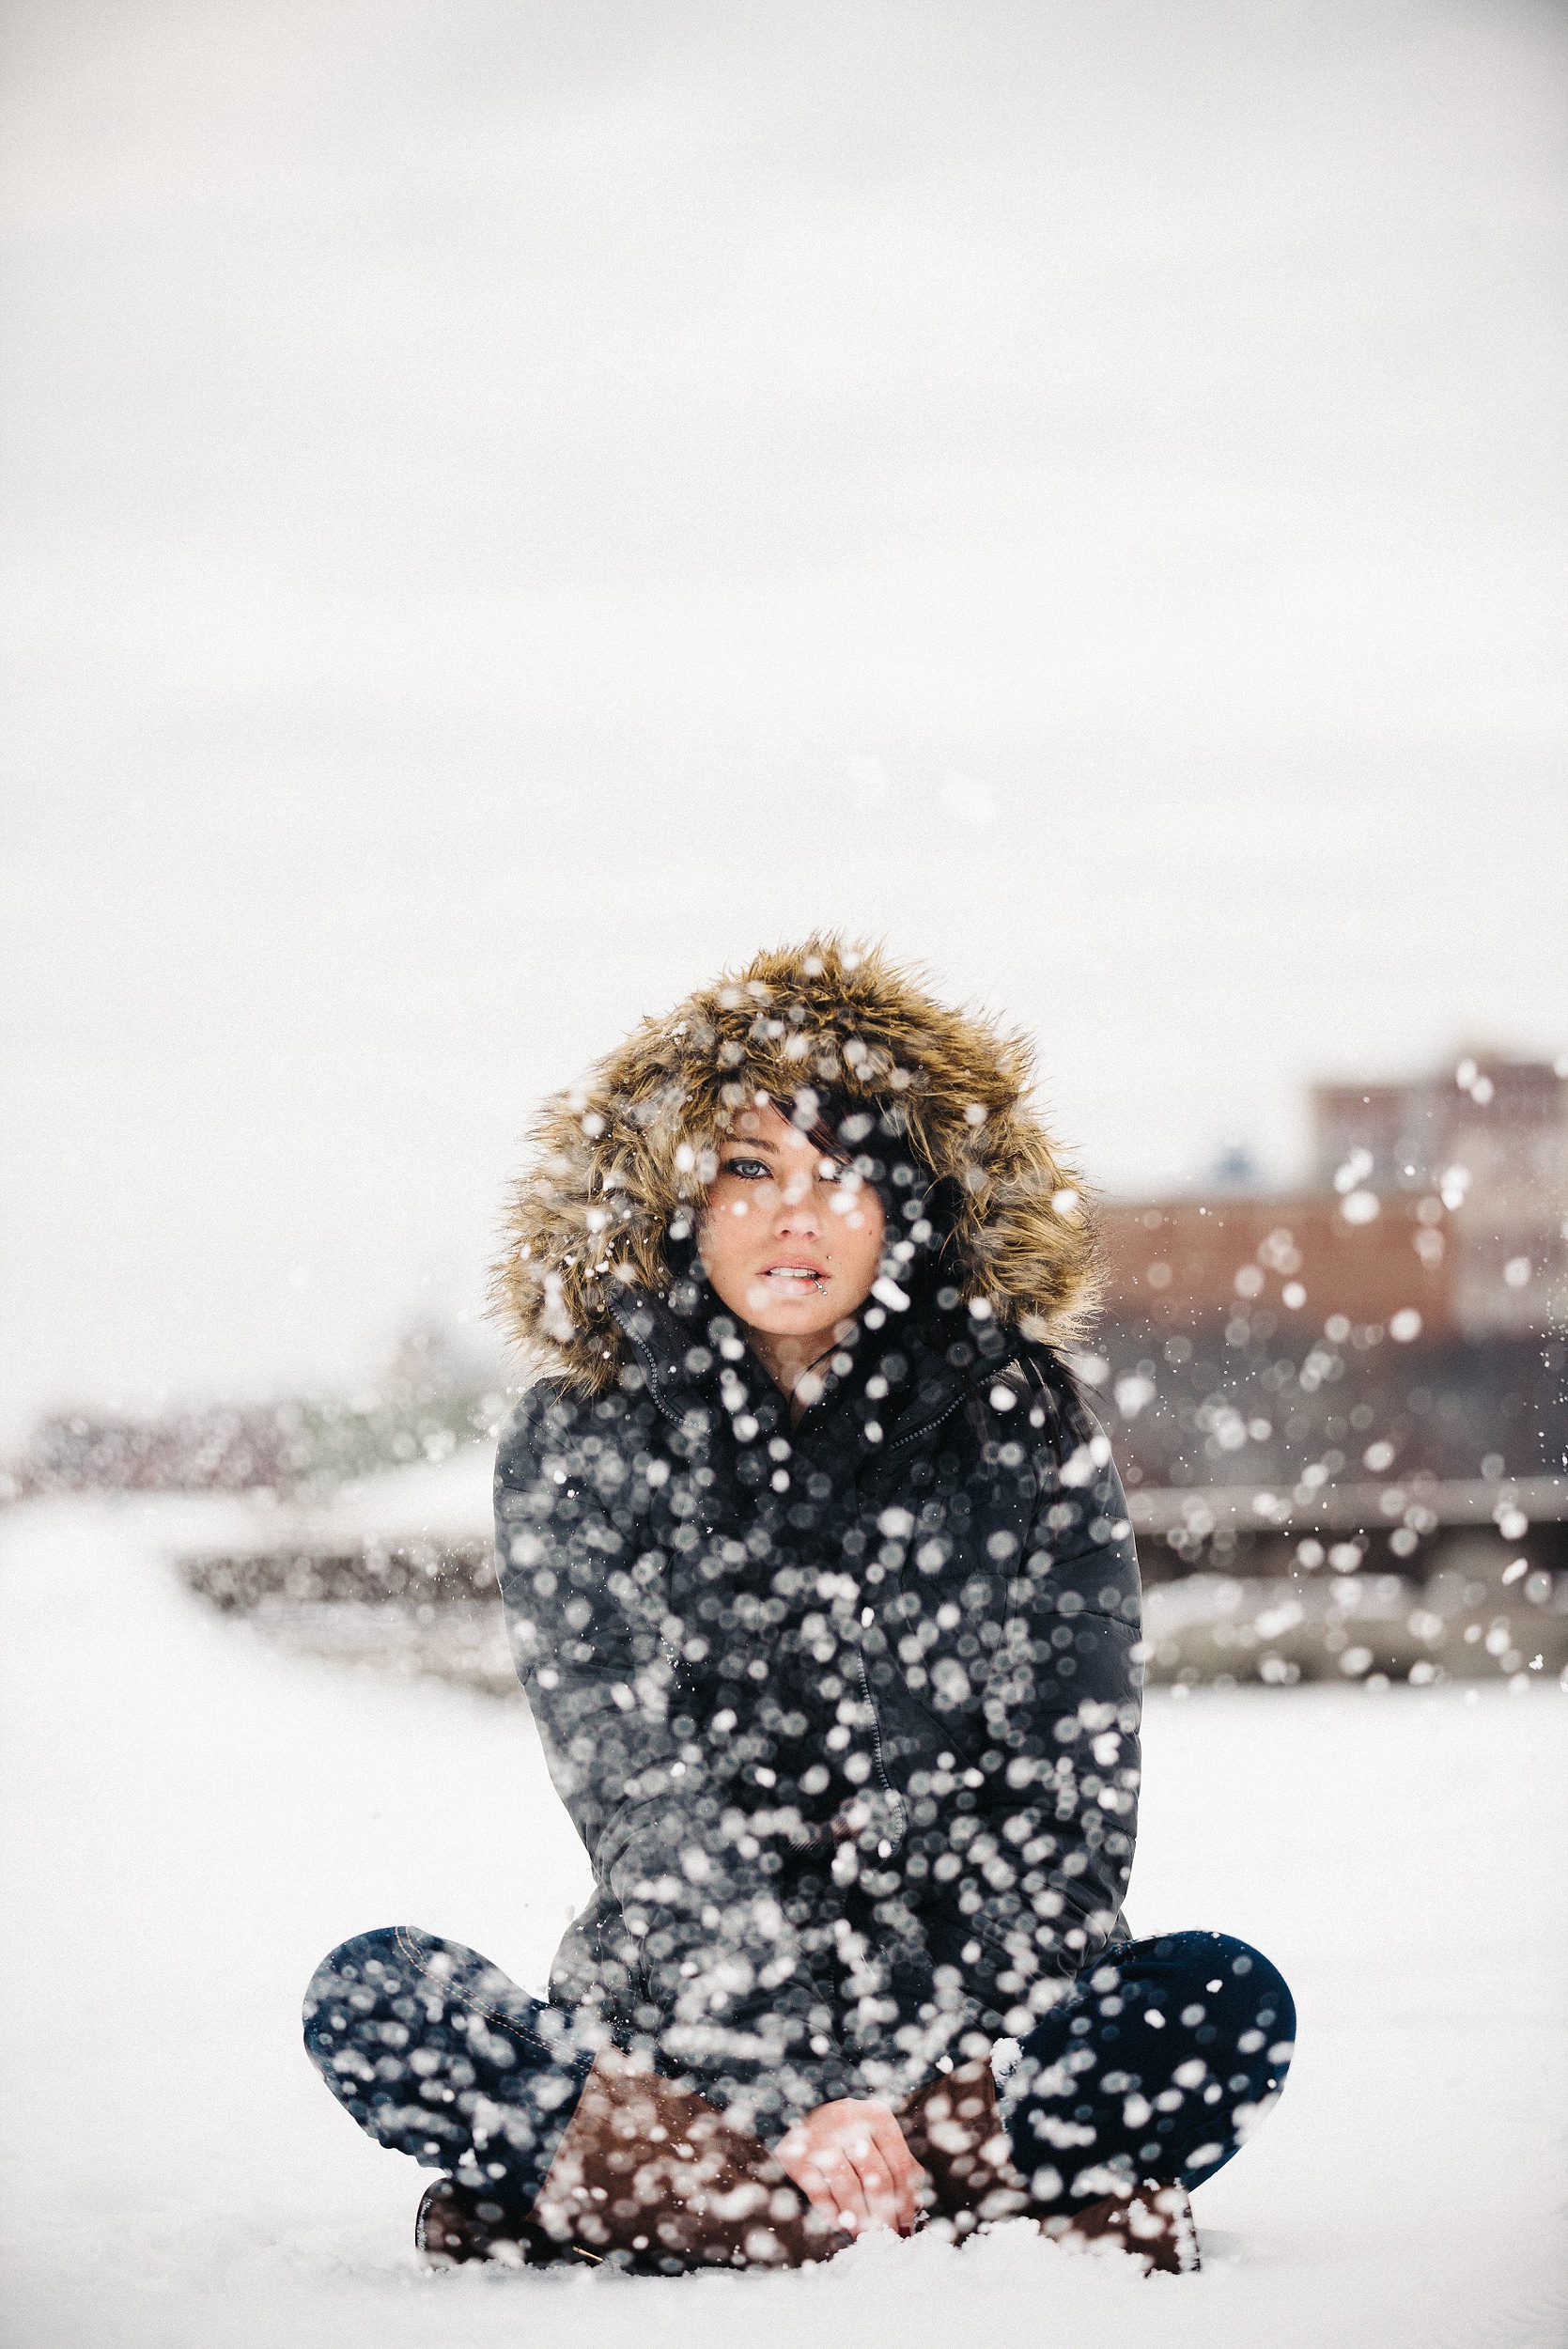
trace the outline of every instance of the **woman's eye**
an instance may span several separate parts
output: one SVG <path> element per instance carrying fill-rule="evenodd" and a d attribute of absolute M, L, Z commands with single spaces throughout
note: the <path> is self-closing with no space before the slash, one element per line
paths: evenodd
<path fill-rule="evenodd" d="M 764 1162 L 755 1159 L 737 1157 L 723 1161 L 722 1171 L 728 1174 L 734 1174 L 744 1180 L 751 1181 L 765 1180 L 769 1178 L 771 1171 Z"/>

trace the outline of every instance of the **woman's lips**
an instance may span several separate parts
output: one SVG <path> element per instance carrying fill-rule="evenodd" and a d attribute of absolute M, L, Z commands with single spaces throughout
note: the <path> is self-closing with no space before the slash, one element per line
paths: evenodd
<path fill-rule="evenodd" d="M 808 1283 L 822 1284 L 829 1277 L 824 1269 L 810 1265 L 789 1263 L 771 1266 L 765 1268 L 758 1277 L 787 1284 Z"/>

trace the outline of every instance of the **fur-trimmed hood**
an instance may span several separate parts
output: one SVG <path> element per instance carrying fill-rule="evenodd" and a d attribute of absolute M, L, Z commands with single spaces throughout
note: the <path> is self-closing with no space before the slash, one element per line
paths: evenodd
<path fill-rule="evenodd" d="M 512 1194 L 491 1292 L 497 1317 L 535 1367 L 586 1395 L 603 1392 L 623 1363 L 625 1340 L 610 1303 L 617 1287 L 663 1296 L 674 1278 L 666 1242 L 690 1233 L 715 1167 L 714 1153 L 738 1112 L 759 1094 L 809 1112 L 817 1096 L 870 1110 L 896 1123 L 910 1155 L 955 1202 L 943 1262 L 959 1291 L 1033 1338 L 1058 1342 L 1077 1335 L 1093 1310 L 1098 1287 L 1095 1241 L 1079 1182 L 1058 1156 L 1029 1097 L 1032 1055 L 1028 1042 L 983 1017 L 948 1010 L 884 954 L 817 936 L 800 947 L 760 954 L 742 971 L 695 993 L 666 1017 L 646 1019 L 576 1086 L 550 1100 L 532 1132 L 530 1160 Z"/>

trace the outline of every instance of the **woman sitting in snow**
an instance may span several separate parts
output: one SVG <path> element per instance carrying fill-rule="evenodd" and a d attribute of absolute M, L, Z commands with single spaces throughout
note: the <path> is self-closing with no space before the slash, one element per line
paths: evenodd
<path fill-rule="evenodd" d="M 498 1565 L 515 1656 L 556 1785 L 594 1863 L 595 1895 L 566 1935 L 542 2004 L 466 1948 L 405 1926 L 358 1936 L 323 1963 L 305 2000 L 307 2047 L 340 2103 L 380 2141 L 445 2173 L 424 2196 L 416 2233 L 429 2259 L 605 2260 L 649 2271 L 823 2260 L 874 2225 L 962 2232 L 1001 2217 L 1170 2269 L 1197 2263 L 1187 2193 L 1228 2161 L 1283 2082 L 1295 2020 L 1288 1988 L 1259 1952 L 1211 1932 L 1134 1940 L 1120 1907 L 1132 1865 L 1139 1780 L 1140 1588 L 1134 1546 L 1110 1448 L 1056 1349 L 1092 1305 L 1094 1250 L 1079 1196 L 1028 1102 L 1026 1047 L 938 1003 L 883 959 L 821 941 L 771 956 L 643 1028 L 543 1118 L 498 1277 L 506 1316 L 541 1370 L 505 1430 L 496 1476 Z"/>

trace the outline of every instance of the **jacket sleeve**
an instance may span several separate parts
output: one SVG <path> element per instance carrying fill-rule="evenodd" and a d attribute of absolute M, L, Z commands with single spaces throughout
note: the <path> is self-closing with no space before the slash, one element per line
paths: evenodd
<path fill-rule="evenodd" d="M 552 1977 L 552 1996 L 604 2011 L 616 2036 L 650 2046 L 660 2063 L 770 2143 L 814 2107 L 846 2092 L 831 2015 L 812 1983 L 813 1955 L 780 1898 L 781 1854 L 770 1818 L 737 1803 L 735 1758 L 722 1726 L 688 1712 L 687 1626 L 669 1610 L 666 1564 L 629 1491 L 625 1445 L 588 1452 L 581 1439 L 586 1408 L 547 1388 L 533 1390 L 503 1438 L 496 1475 L 498 1566 L 513 1654 L 555 1784 L 592 1860 L 597 1890 L 591 1908 L 567 1936 Z"/>
<path fill-rule="evenodd" d="M 991 1762 L 964 1853 L 973 1906 L 964 1980 L 988 2003 L 991 2021 L 1017 2034 L 1058 1997 L 1060 1979 L 1081 1971 L 1125 1926 L 1119 1914 L 1133 1859 L 1141 1768 L 1141 1590 L 1135 1546 L 1109 1442 L 1094 1416 L 1074 1402 L 1034 1453 L 1032 1508 L 990 1675 L 986 1706 Z"/>

